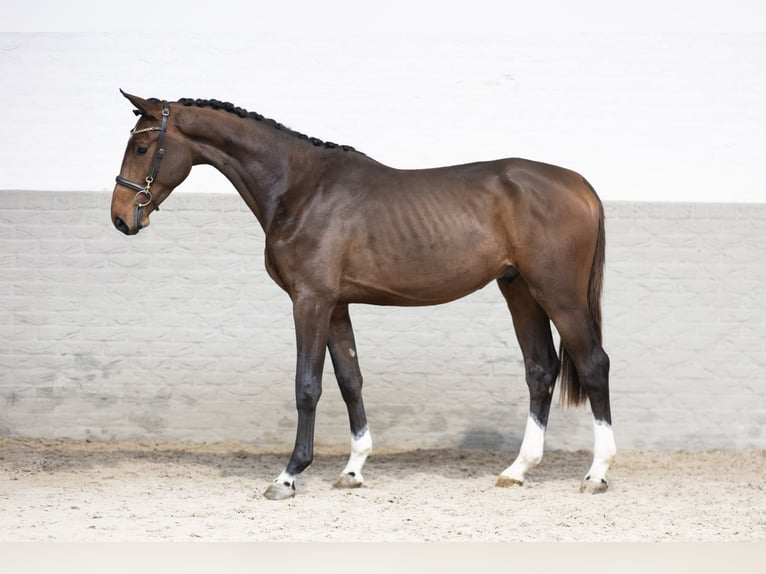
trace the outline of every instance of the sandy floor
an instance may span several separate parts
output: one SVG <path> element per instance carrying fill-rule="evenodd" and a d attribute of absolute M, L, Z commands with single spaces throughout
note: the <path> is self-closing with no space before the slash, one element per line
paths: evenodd
<path fill-rule="evenodd" d="M 345 492 L 330 488 L 347 457 L 338 451 L 319 450 L 314 465 L 300 480 L 297 498 L 282 502 L 267 501 L 260 495 L 270 479 L 282 470 L 288 454 L 268 452 L 237 443 L 213 444 L 113 442 L 107 443 L 61 440 L 0 439 L 0 541 L 156 541 L 160 540 L 261 541 L 649 541 L 766 541 L 766 451 L 656 453 L 652 452 L 620 452 L 610 474 L 610 492 L 600 496 L 579 494 L 579 480 L 590 464 L 589 452 L 550 452 L 521 488 L 498 489 L 493 486 L 497 474 L 510 463 L 514 454 L 454 449 L 374 453 L 365 469 L 366 487 Z"/>

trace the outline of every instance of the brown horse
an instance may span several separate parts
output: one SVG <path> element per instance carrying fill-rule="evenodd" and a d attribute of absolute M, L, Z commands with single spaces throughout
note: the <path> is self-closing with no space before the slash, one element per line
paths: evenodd
<path fill-rule="evenodd" d="M 124 94 L 140 117 L 131 134 L 113 194 L 110 217 L 117 229 L 130 236 L 149 225 L 149 217 L 198 163 L 212 165 L 225 175 L 243 198 L 265 231 L 265 263 L 269 275 L 292 299 L 297 346 L 295 389 L 298 419 L 295 446 L 287 466 L 264 494 L 270 500 L 294 496 L 296 477 L 312 463 L 315 415 L 327 347 L 350 419 L 352 455 L 333 486 L 348 489 L 362 485 L 362 468 L 373 447 L 362 399 L 362 381 L 349 312 L 349 303 L 408 306 L 441 304 L 464 296 L 495 280 L 507 302 L 524 359 L 531 406 L 519 455 L 497 480 L 497 487 L 523 483 L 526 472 L 540 462 L 555 382 L 560 374 L 562 403 L 576 405 L 589 399 L 594 419 L 594 459 L 580 490 L 599 493 L 607 489 L 606 473 L 616 450 L 612 432 L 608 385 L 609 360 L 601 345 L 600 300 L 604 259 L 604 212 L 597 194 L 582 176 L 567 169 L 521 159 L 506 159 L 431 169 L 401 170 L 388 167 L 350 148 L 308 137 L 264 117 L 224 102 L 186 99 L 173 103 Z M 560 361 L 552 341 L 551 320 L 561 336 Z"/>

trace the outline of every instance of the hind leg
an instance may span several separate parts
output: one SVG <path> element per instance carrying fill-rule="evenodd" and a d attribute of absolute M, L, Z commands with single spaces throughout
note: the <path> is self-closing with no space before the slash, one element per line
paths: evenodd
<path fill-rule="evenodd" d="M 594 457 L 591 467 L 581 485 L 581 492 L 599 493 L 607 490 L 606 474 L 616 453 L 616 447 L 612 427 L 609 391 L 609 358 L 604 350 L 592 325 L 587 309 L 575 310 L 568 308 L 551 313 L 551 318 L 558 330 L 564 347 L 571 358 L 577 370 L 579 381 L 589 400 L 594 419 Z"/>
<path fill-rule="evenodd" d="M 523 440 L 519 453 L 513 464 L 503 471 L 497 481 L 495 486 L 504 487 L 523 484 L 526 472 L 538 464 L 543 457 L 545 429 L 547 425 L 554 387 L 559 368 L 559 364 L 552 338 L 549 318 L 531 294 L 525 280 L 521 276 L 513 279 L 498 279 L 498 285 L 505 298 L 512 315 L 516 335 L 523 355 L 530 398 L 530 407 Z"/>
<path fill-rule="evenodd" d="M 351 453 L 346 466 L 332 485 L 337 488 L 357 488 L 363 484 L 362 468 L 372 450 L 372 441 L 368 426 L 362 398 L 362 375 L 359 367 L 356 347 L 347 305 L 339 305 L 334 310 L 331 318 L 328 347 L 339 387 L 348 411 L 351 434 Z"/>

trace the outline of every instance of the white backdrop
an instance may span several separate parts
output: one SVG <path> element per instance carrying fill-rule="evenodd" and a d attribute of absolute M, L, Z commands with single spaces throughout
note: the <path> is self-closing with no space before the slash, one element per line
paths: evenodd
<path fill-rule="evenodd" d="M 312 136 L 351 145 L 382 162 L 404 169 L 520 155 L 581 170 L 606 200 L 761 202 L 766 174 L 766 38 L 762 2 L 642 2 L 639 8 L 612 8 L 609 2 L 537 2 L 405 3 L 297 2 L 263 5 L 134 2 L 122 7 L 74 0 L 66 3 L 30 1 L 4 8 L 5 33 L 0 34 L 0 123 L 4 132 L 0 165 L 0 189 L 111 190 L 133 116 L 117 89 L 173 100 L 183 97 L 218 98 L 261 113 Z M 195 168 L 182 190 L 234 193 L 227 182 L 208 167 Z"/>

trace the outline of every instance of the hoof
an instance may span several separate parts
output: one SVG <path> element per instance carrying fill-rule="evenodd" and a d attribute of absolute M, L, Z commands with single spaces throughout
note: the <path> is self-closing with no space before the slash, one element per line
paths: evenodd
<path fill-rule="evenodd" d="M 363 482 L 361 478 L 353 474 L 348 473 L 346 474 L 340 474 L 333 483 L 333 487 L 339 489 L 349 489 L 358 488 L 362 486 Z"/>
<path fill-rule="evenodd" d="M 580 488 L 580 493 L 598 494 L 606 492 L 608 488 L 608 484 L 606 480 L 602 479 L 598 481 L 593 480 L 588 477 L 582 482 Z"/>
<path fill-rule="evenodd" d="M 505 488 L 517 486 L 523 486 L 523 480 L 521 481 L 504 475 L 500 475 L 496 481 L 495 486 L 501 488 Z"/>
<path fill-rule="evenodd" d="M 271 500 L 283 500 L 291 498 L 295 496 L 295 489 L 294 485 L 279 483 L 272 483 L 264 493 L 264 498 Z"/>

